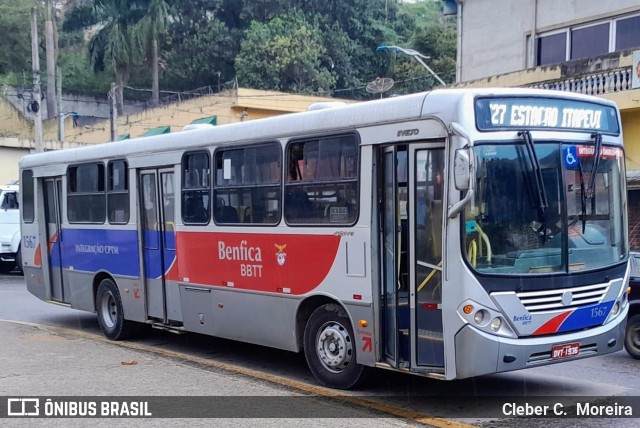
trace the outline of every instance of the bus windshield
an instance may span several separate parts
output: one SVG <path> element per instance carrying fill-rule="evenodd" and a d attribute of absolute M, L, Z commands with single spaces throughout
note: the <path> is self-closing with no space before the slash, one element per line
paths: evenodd
<path fill-rule="evenodd" d="M 624 228 L 625 175 L 622 148 L 601 145 L 596 137 L 596 145 L 535 141 L 525 139 L 507 144 L 477 144 L 474 150 L 476 159 L 475 195 L 464 211 L 463 251 L 469 264 L 480 273 L 511 275 L 578 272 L 601 268 L 615 264 L 626 258 L 627 252 Z"/>

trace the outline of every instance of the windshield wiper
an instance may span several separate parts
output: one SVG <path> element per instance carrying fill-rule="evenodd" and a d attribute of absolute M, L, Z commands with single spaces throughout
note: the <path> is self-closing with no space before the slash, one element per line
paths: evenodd
<path fill-rule="evenodd" d="M 588 189 L 585 189 L 584 180 L 584 176 L 582 166 L 578 157 L 577 161 L 579 174 L 581 194 L 581 211 L 582 229 L 582 233 L 584 236 L 586 225 L 586 202 L 587 198 L 586 194 Z"/>
<path fill-rule="evenodd" d="M 530 165 L 534 174 L 535 180 L 535 191 L 537 198 L 540 221 L 542 229 L 546 231 L 545 211 L 548 206 L 548 203 L 541 170 L 539 162 L 536 154 L 533 140 L 529 131 L 521 131 L 517 134 L 522 137 L 527 149 Z"/>
<path fill-rule="evenodd" d="M 588 188 L 584 189 L 583 171 L 580 163 L 578 160 L 578 165 L 580 174 L 582 193 L 582 232 L 584 236 L 586 226 L 586 217 L 587 215 L 586 210 L 587 200 L 591 201 L 591 212 L 595 213 L 595 197 L 596 177 L 601 157 L 602 140 L 602 136 L 595 132 L 592 136 L 594 139 L 594 158 L 591 169 Z"/>
<path fill-rule="evenodd" d="M 602 137 L 599 133 L 595 133 L 591 136 L 594 138 L 595 147 L 594 156 L 594 160 L 592 166 L 589 185 L 588 189 L 588 193 L 587 198 L 592 199 L 595 193 L 595 186 L 596 176 L 601 157 Z"/>

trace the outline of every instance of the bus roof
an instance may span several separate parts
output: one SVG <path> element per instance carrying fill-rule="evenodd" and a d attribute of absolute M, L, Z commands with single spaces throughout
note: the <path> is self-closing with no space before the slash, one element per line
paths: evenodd
<path fill-rule="evenodd" d="M 77 163 L 98 159 L 109 159 L 179 150 L 192 150 L 218 144 L 222 145 L 252 141 L 267 141 L 291 136 L 358 128 L 405 120 L 417 119 L 427 113 L 452 109 L 464 100 L 471 100 L 478 96 L 502 96 L 513 95 L 573 99 L 600 103 L 615 106 L 611 101 L 580 94 L 556 91 L 521 88 L 474 88 L 448 89 L 444 88 L 432 91 L 372 101 L 350 104 L 340 107 L 287 114 L 274 117 L 181 132 L 132 139 L 76 148 L 32 154 L 23 157 L 19 163 L 21 169 L 44 165 Z"/>

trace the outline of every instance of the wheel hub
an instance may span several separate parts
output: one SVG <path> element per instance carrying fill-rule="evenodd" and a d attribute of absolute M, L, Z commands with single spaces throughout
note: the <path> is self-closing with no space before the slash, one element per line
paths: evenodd
<path fill-rule="evenodd" d="M 341 325 L 332 321 L 321 328 L 317 340 L 317 353 L 320 360 L 326 368 L 331 371 L 336 372 L 344 370 L 352 360 L 352 341 L 346 329 Z"/>

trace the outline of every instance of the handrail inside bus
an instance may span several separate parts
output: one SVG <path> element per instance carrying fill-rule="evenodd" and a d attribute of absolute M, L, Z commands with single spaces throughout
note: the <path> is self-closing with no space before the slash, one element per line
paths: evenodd
<path fill-rule="evenodd" d="M 487 262 L 491 264 L 492 255 L 492 251 L 490 241 L 488 236 L 480 227 L 476 222 L 476 230 L 482 241 L 484 241 L 487 249 Z M 480 252 L 482 255 L 482 246 L 480 246 Z"/>
<path fill-rule="evenodd" d="M 470 155 L 470 177 L 469 188 L 463 199 L 458 202 L 449 209 L 448 216 L 449 218 L 453 218 L 459 214 L 466 205 L 470 202 L 474 195 L 473 180 L 475 176 L 475 163 L 473 154 Z M 467 141 L 467 146 L 472 149 L 473 146 L 473 142 L 471 138 L 461 125 L 455 122 L 450 122 L 450 132 L 459 136 Z"/>

